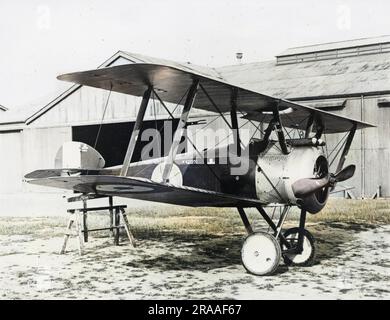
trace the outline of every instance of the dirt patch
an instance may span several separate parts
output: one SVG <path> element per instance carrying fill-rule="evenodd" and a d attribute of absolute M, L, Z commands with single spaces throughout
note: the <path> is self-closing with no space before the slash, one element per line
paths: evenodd
<path fill-rule="evenodd" d="M 77 241 L 71 238 L 68 254 L 58 255 L 62 240 L 63 220 L 55 221 L 51 220 L 46 224 L 45 219 L 25 218 L 22 225 L 19 220 L 0 220 L 0 225 L 6 225 L 10 233 L 3 232 L 0 236 L 0 298 L 5 299 L 110 299 L 114 298 L 133 299 L 175 298 L 180 299 L 253 299 L 296 298 L 311 299 L 315 298 L 336 299 L 367 298 L 389 299 L 389 253 L 390 225 L 373 227 L 341 222 L 327 222 L 309 223 L 308 228 L 316 238 L 317 260 L 313 267 L 288 267 L 282 264 L 274 276 L 258 277 L 248 274 L 241 265 L 240 250 L 245 235 L 238 221 L 229 222 L 221 215 L 227 229 L 225 233 L 218 232 L 209 234 L 202 229 L 207 223 L 195 217 L 191 220 L 191 230 L 171 228 L 168 220 L 161 225 L 152 224 L 145 227 L 145 221 L 134 226 L 138 246 L 132 249 L 125 240 L 118 246 L 113 246 L 112 239 L 103 233 L 91 239 L 86 245 L 86 254 L 82 256 L 77 255 Z M 28 230 L 28 234 L 18 234 L 18 230 Z M 256 228 L 266 228 L 258 223 Z M 296 224 L 291 221 L 285 227 Z M 48 237 L 50 229 L 54 234 Z M 214 223 L 220 222 L 216 217 Z"/>

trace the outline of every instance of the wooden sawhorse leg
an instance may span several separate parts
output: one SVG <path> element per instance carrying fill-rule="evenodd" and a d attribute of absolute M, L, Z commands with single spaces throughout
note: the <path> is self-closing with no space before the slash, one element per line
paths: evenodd
<path fill-rule="evenodd" d="M 111 196 L 109 196 L 109 204 L 110 224 L 110 233 L 113 238 L 115 235 L 113 227 L 114 225 L 114 218 L 113 201 L 113 197 Z"/>
<path fill-rule="evenodd" d="M 74 222 L 76 222 L 76 233 L 78 237 L 79 243 L 78 241 L 79 253 L 81 255 L 83 254 L 84 244 L 83 231 L 81 223 L 79 214 L 74 212 L 76 211 L 75 210 L 71 210 L 73 211 L 70 211 L 71 216 L 68 223 L 66 232 L 64 237 L 63 244 L 61 249 L 60 254 L 64 254 L 66 252 L 66 248 L 69 238 L 72 233 L 71 229 Z"/>
<path fill-rule="evenodd" d="M 84 210 L 82 212 L 82 228 L 84 240 L 84 242 L 88 242 L 88 233 L 87 216 L 87 201 L 84 197 L 83 202 L 83 208 Z"/>
<path fill-rule="evenodd" d="M 114 233 L 114 244 L 118 246 L 119 244 L 120 226 L 119 228 L 120 222 L 119 208 L 115 208 L 114 215 L 114 229 L 112 230 L 116 231 Z"/>
<path fill-rule="evenodd" d="M 136 247 L 136 244 L 135 239 L 133 235 L 130 230 L 128 221 L 127 216 L 124 209 L 120 209 L 120 214 L 122 218 L 124 226 L 125 229 L 131 245 L 134 247 Z"/>

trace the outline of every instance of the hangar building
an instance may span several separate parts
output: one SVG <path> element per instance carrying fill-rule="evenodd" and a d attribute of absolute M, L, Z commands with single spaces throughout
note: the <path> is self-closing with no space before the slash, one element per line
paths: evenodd
<path fill-rule="evenodd" d="M 291 100 L 378 125 L 376 127 L 357 132 L 347 162 L 357 164 L 357 171 L 353 179 L 347 183 L 355 188 L 350 192 L 357 197 L 370 197 L 380 190 L 381 196 L 390 197 L 390 136 L 390 37 L 381 37 L 291 48 L 280 54 L 274 60 L 240 64 L 216 68 L 200 67 L 188 63 L 180 64 L 170 61 L 119 51 L 103 63 L 100 67 L 132 63 L 146 62 L 175 65 L 195 70 L 206 75 L 211 74 L 232 83 L 270 95 Z M 34 110 L 26 109 L 22 112 L 14 110 L 0 113 L 0 194 L 21 193 L 34 191 L 45 192 L 46 188 L 30 185 L 22 182 L 24 174 L 37 169 L 52 168 L 57 150 L 65 142 L 71 140 L 82 141 L 93 145 L 107 101 L 107 111 L 103 121 L 101 136 L 97 148 L 110 165 L 119 164 L 124 155 L 140 102 L 140 98 L 112 92 L 108 101 L 108 91 L 78 85 L 74 85 L 43 107 L 38 105 Z M 158 104 L 148 108 L 145 126 L 154 125 L 154 119 L 161 125 L 168 116 L 162 107 Z M 202 111 L 194 111 L 191 117 L 211 120 L 216 118 Z M 220 118 L 212 126 L 217 127 L 223 122 Z M 115 136 L 115 144 L 107 137 Z M 334 142 L 330 138 L 329 147 Z"/>

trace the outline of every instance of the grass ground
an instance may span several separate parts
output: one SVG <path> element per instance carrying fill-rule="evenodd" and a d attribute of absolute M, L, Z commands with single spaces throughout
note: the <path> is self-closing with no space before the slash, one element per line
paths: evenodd
<path fill-rule="evenodd" d="M 244 233 L 244 228 L 236 210 L 229 208 L 191 208 L 174 206 L 160 207 L 140 208 L 129 211 L 129 221 L 134 234 L 156 235 L 162 232 L 180 230 L 188 234 L 209 234 L 214 235 Z M 324 210 L 315 215 L 308 215 L 308 222 L 335 222 L 366 226 L 390 224 L 390 200 L 357 200 L 331 199 Z M 24 217 L 0 217 L 0 235 L 36 235 L 40 237 L 51 237 L 63 234 L 63 230 L 68 218 L 64 216 L 51 216 L 49 217 L 38 217 L 28 218 L 28 224 Z M 108 225 L 108 216 L 89 214 L 89 224 L 98 227 Z M 259 219 L 259 214 L 254 210 L 248 210 L 248 218 L 256 225 Z M 289 218 L 291 222 L 298 218 L 298 209 L 294 208 Z"/>

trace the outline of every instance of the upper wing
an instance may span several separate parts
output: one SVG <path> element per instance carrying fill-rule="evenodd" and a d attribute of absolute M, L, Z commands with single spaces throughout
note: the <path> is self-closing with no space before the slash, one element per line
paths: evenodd
<path fill-rule="evenodd" d="M 83 193 L 93 193 L 118 196 L 142 200 L 197 207 L 204 206 L 235 207 L 237 206 L 250 207 L 262 204 L 258 200 L 235 196 L 202 189 L 183 186 L 176 186 L 158 183 L 145 178 L 125 177 L 102 175 L 87 175 L 83 176 L 61 177 L 57 176 L 27 181 L 34 184 L 71 190 Z"/>
<path fill-rule="evenodd" d="M 209 99 L 210 96 L 221 112 L 230 112 L 233 88 L 237 93 L 237 105 L 239 110 L 247 113 L 246 118 L 252 120 L 269 122 L 272 117 L 272 110 L 279 102 L 279 110 L 284 110 L 281 115 L 281 119 L 284 126 L 305 129 L 306 125 L 306 119 L 313 114 L 323 123 L 325 133 L 331 133 L 349 131 L 356 123 L 357 129 L 374 126 L 370 124 L 306 106 L 301 105 L 285 100 L 275 98 L 225 82 L 218 78 L 198 73 L 191 69 L 187 69 L 183 67 L 152 64 L 139 63 L 116 66 L 81 72 L 72 73 L 59 76 L 58 79 L 85 85 L 138 96 L 142 96 L 149 85 L 153 86 L 163 101 L 174 103 L 178 103 L 191 85 L 194 79 L 198 79 L 201 85 L 209 95 L 208 97 L 203 90 L 199 90 L 196 98 L 193 107 L 209 111 L 217 111 Z"/>

